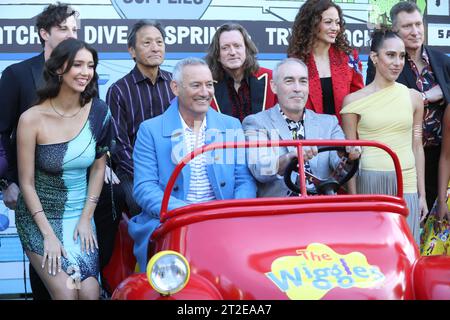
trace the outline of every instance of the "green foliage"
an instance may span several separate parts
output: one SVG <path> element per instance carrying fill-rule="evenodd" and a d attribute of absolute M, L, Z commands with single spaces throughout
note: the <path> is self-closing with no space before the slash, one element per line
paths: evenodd
<path fill-rule="evenodd" d="M 383 24 L 390 25 L 391 23 L 389 16 L 389 12 L 392 7 L 399 1 L 397 0 L 369 0 L 369 2 L 372 6 L 372 10 L 369 11 L 369 22 L 372 24 Z M 422 13 L 425 13 L 426 5 L 426 0 L 418 0 L 415 1 L 417 5 L 420 9 Z"/>

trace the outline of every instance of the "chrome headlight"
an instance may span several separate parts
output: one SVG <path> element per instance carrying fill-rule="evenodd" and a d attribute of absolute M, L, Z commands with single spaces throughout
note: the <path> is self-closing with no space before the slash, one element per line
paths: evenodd
<path fill-rule="evenodd" d="M 151 286 L 158 292 L 163 295 L 168 295 L 173 294 L 183 289 L 189 280 L 190 274 L 190 270 L 189 265 L 185 257 L 184 257 L 179 253 L 174 251 L 166 250 L 167 251 L 162 251 L 154 255 L 150 260 L 147 266 L 147 277 Z"/>

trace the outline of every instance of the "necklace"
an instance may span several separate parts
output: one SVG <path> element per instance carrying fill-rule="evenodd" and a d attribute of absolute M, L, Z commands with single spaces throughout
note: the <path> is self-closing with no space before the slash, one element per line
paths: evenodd
<path fill-rule="evenodd" d="M 57 110 L 53 104 L 52 99 L 50 99 L 50 103 L 52 108 L 55 112 L 56 113 L 63 118 L 73 118 L 79 114 L 83 108 L 80 107 L 80 108 L 77 112 L 72 115 L 67 116 L 67 115 L 62 114 L 59 112 Z"/>

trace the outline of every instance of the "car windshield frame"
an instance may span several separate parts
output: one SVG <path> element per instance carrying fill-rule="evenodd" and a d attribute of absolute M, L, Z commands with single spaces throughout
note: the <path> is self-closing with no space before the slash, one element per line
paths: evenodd
<path fill-rule="evenodd" d="M 397 198 L 403 198 L 403 182 L 400 162 L 395 152 L 386 145 L 376 141 L 360 140 L 315 140 L 281 140 L 272 141 L 268 140 L 256 141 L 245 141 L 213 143 L 203 146 L 194 150 L 181 159 L 175 168 L 165 188 L 161 206 L 160 219 L 163 223 L 168 217 L 168 207 L 170 196 L 176 181 L 183 168 L 193 159 L 197 156 L 210 151 L 220 149 L 252 148 L 279 147 L 296 147 L 299 159 L 298 163 L 299 169 L 299 181 L 305 181 L 304 164 L 304 160 L 302 150 L 303 146 L 351 146 L 374 147 L 382 149 L 392 158 L 396 174 L 397 188 Z M 305 184 L 301 182 L 299 197 L 308 197 Z M 353 195 L 357 197 L 365 195 Z M 229 201 L 238 201 L 236 200 L 226 200 Z"/>

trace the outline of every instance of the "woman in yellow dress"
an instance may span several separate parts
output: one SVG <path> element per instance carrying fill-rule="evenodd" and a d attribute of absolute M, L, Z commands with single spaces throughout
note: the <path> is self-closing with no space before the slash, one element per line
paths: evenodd
<path fill-rule="evenodd" d="M 387 145 L 398 155 L 402 170 L 404 195 L 409 211 L 407 221 L 415 240 L 419 245 L 420 237 L 420 221 L 424 219 L 428 211 L 425 198 L 424 175 L 424 156 L 422 142 L 422 128 L 423 104 L 421 96 L 418 92 L 403 85 L 395 82 L 402 70 L 405 62 L 405 47 L 403 41 L 392 31 L 386 30 L 375 30 L 372 35 L 370 58 L 374 64 L 376 71 L 375 79 L 371 84 L 356 92 L 345 97 L 341 113 L 344 131 L 347 139 L 358 139 L 378 141 Z M 381 149 L 373 148 L 363 148 L 360 171 L 356 183 L 356 192 L 364 194 L 380 193 L 385 194 L 396 194 L 396 182 L 394 166 L 390 156 Z"/>

